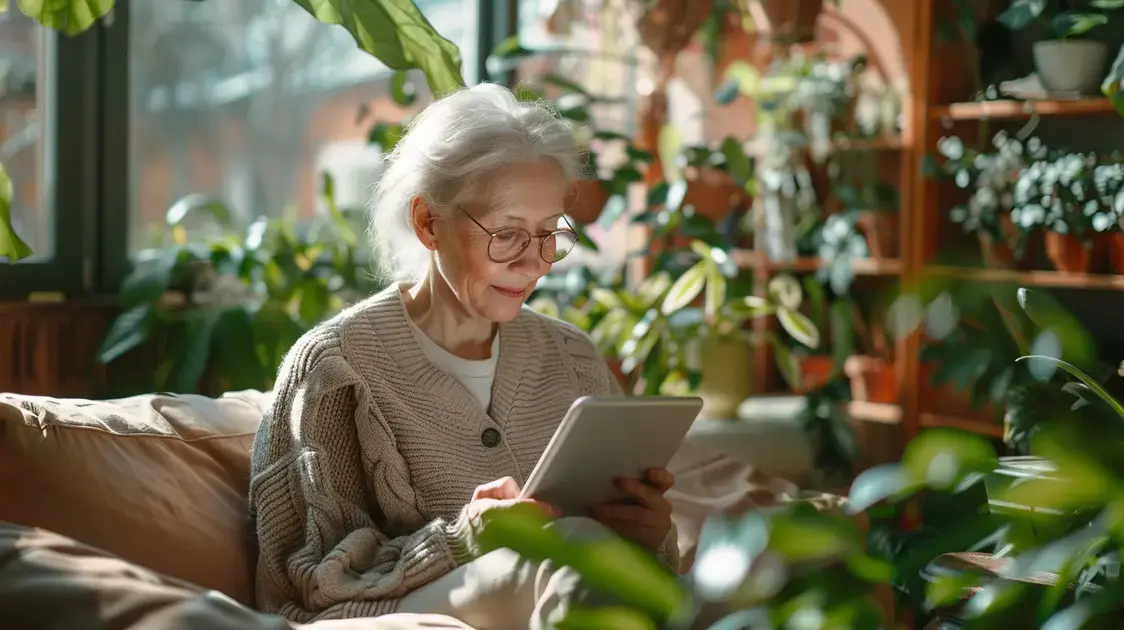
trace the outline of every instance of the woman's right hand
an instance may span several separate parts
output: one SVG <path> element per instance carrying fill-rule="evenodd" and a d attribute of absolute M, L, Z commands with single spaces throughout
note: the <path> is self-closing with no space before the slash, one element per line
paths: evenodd
<path fill-rule="evenodd" d="M 478 517 L 490 509 L 510 507 L 523 504 L 539 506 L 543 511 L 549 518 L 557 518 L 561 515 L 558 509 L 548 504 L 527 498 L 520 498 L 521 489 L 517 482 L 511 477 L 506 477 L 478 486 L 474 491 L 468 506 L 471 516 Z"/>

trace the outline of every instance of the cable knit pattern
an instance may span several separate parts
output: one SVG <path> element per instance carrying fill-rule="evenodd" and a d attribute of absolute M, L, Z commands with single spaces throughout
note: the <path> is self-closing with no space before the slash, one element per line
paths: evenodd
<path fill-rule="evenodd" d="M 508 475 L 523 484 L 571 403 L 580 396 L 619 393 L 619 388 L 590 339 L 580 330 L 525 308 L 514 321 L 500 325 L 500 352 L 489 414 L 463 385 L 428 361 L 410 327 L 398 287 L 392 286 L 305 334 L 288 353 L 277 379 L 274 400 L 254 441 L 249 502 L 259 549 L 256 590 L 258 607 L 301 623 L 330 618 L 369 617 L 394 612 L 398 598 L 480 555 L 474 535 L 478 524 L 466 519 L 464 508 L 476 486 Z M 677 556 L 674 530 L 660 551 L 664 560 L 675 566 Z M 498 446 L 485 446 L 480 435 L 491 427 L 503 436 Z"/>

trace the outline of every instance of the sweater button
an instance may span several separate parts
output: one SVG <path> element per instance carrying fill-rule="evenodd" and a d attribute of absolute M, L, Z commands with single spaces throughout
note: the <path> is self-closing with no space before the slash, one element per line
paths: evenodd
<path fill-rule="evenodd" d="M 501 440 L 501 435 L 499 431 L 494 428 L 486 428 L 481 435 L 481 443 L 488 448 L 493 448 L 499 445 Z"/>

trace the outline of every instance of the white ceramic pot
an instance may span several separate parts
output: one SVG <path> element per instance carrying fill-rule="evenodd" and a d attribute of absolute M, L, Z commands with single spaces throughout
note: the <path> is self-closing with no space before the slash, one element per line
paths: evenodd
<path fill-rule="evenodd" d="M 1043 86 L 1051 93 L 1070 94 L 1088 94 L 1096 92 L 1104 76 L 1107 56 L 1107 46 L 1101 42 L 1082 40 L 1048 40 L 1036 42 L 1033 49 L 1036 68 Z"/>

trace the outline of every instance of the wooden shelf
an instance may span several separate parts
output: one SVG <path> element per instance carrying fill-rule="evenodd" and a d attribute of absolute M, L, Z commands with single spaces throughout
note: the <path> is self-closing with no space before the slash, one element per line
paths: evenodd
<path fill-rule="evenodd" d="M 853 401 L 848 404 L 848 414 L 852 419 L 885 424 L 896 425 L 901 422 L 901 407 L 893 404 L 876 403 L 857 401 Z"/>
<path fill-rule="evenodd" d="M 905 145 L 900 136 L 883 136 L 885 137 L 862 138 L 849 138 L 843 137 L 834 139 L 831 144 L 835 150 L 842 151 L 895 151 L 903 149 Z"/>
<path fill-rule="evenodd" d="M 814 257 L 802 257 L 790 262 L 777 262 L 769 260 L 764 253 L 751 250 L 737 249 L 730 252 L 731 257 L 738 267 L 744 269 L 757 269 L 761 268 L 774 271 L 811 272 L 817 271 L 822 265 L 822 261 Z M 901 275 L 903 267 L 901 260 L 896 259 L 890 260 L 860 259 L 852 262 L 852 267 L 855 275 L 872 276 L 884 276 Z"/>
<path fill-rule="evenodd" d="M 1116 113 L 1116 110 L 1107 98 L 1084 98 L 1071 100 L 1008 101 L 993 101 L 957 103 L 930 108 L 931 117 L 938 120 L 944 119 L 961 120 L 995 119 L 1027 119 L 1036 114 L 1042 116 L 1057 116 Z"/>
<path fill-rule="evenodd" d="M 1124 289 L 1124 275 L 1076 274 L 1053 271 L 1025 271 L 1005 269 L 948 267 L 944 266 L 927 267 L 927 273 L 937 276 L 960 278 L 975 281 L 1018 284 L 1030 287 L 1074 288 L 1078 289 Z"/>
<path fill-rule="evenodd" d="M 990 422 L 973 419 L 960 418 L 929 413 L 921 413 L 920 418 L 920 426 L 924 428 L 954 428 L 990 438 L 1002 440 L 1004 432 L 1003 426 Z"/>

